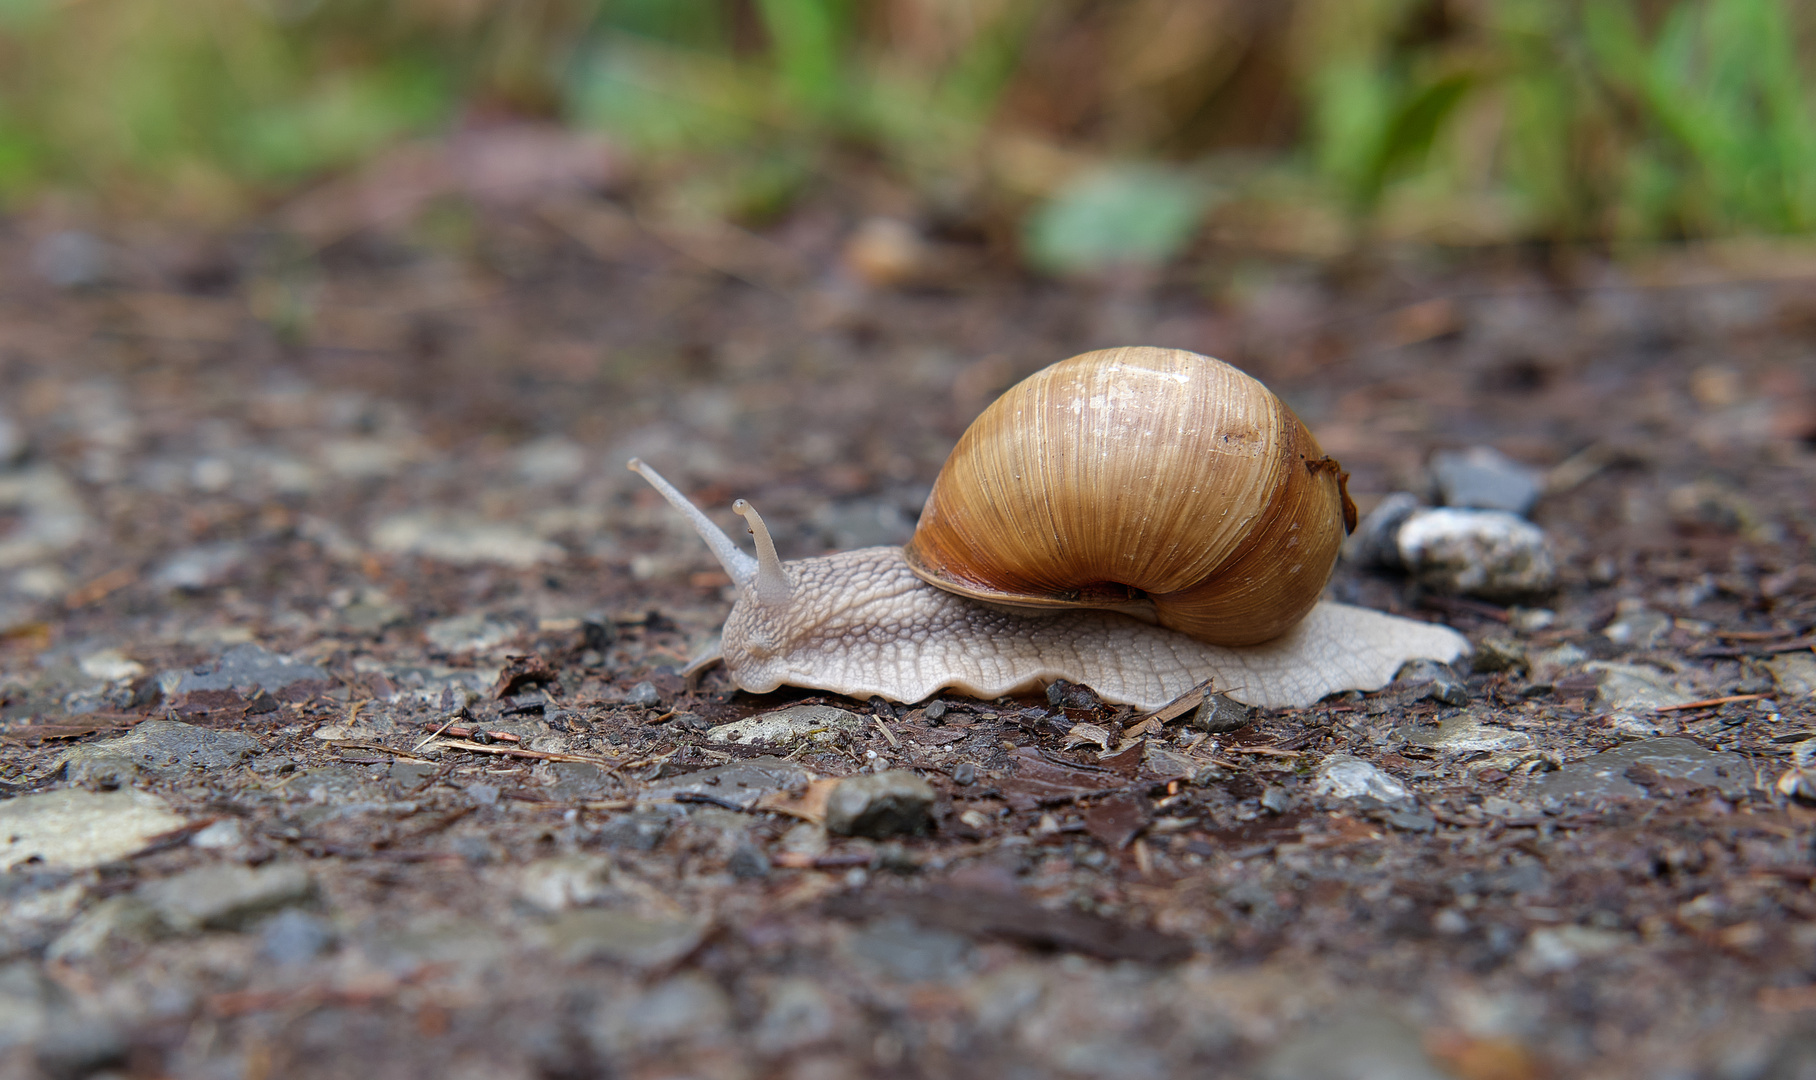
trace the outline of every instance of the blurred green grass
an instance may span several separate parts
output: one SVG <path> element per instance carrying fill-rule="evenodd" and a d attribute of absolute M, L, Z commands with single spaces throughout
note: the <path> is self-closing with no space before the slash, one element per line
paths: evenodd
<path fill-rule="evenodd" d="M 1165 261 L 1187 246 L 1203 225 L 1257 201 L 1286 200 L 1333 221 L 1343 246 L 1390 238 L 1456 243 L 1615 241 L 1808 232 L 1816 222 L 1816 101 L 1801 71 L 1816 54 L 1816 8 L 1786 0 L 674 0 L 0 0 L 0 205 L 21 209 L 50 193 L 73 194 L 130 212 L 234 220 L 403 142 L 506 119 L 536 119 L 607 134 L 640 166 L 661 172 L 676 210 L 760 225 L 840 176 L 881 176 L 932 214 L 1007 221 L 1037 264 L 1060 270 Z"/>

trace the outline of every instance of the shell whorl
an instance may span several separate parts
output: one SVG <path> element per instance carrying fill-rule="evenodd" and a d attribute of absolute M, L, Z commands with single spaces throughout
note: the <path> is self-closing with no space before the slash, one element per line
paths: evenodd
<path fill-rule="evenodd" d="M 966 431 L 937 479 L 905 556 L 910 569 L 933 585 L 975 599 L 1028 607 L 1089 607 L 1152 613 L 1161 624 L 1215 645 L 1248 645 L 1275 639 L 1305 617 L 1328 580 L 1354 513 L 1339 470 L 1289 408 L 1257 381 L 1222 361 L 1181 350 L 1125 348 L 1082 354 L 1038 372 L 1003 394 Z"/>

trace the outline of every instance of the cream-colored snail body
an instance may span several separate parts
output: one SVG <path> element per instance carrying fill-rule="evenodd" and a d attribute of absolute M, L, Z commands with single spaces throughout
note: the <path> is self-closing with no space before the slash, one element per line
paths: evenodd
<path fill-rule="evenodd" d="M 782 564 L 759 514 L 741 499 L 734 506 L 757 540 L 754 560 L 642 461 L 629 463 L 690 520 L 740 589 L 717 652 L 698 659 L 695 668 L 721 658 L 739 688 L 765 693 L 785 684 L 911 703 L 946 688 L 989 699 L 1061 678 L 1090 686 L 1106 700 L 1155 709 L 1206 680 L 1238 700 L 1268 707 L 1304 706 L 1340 689 L 1379 689 L 1410 658 L 1450 661 L 1468 650 L 1467 641 L 1450 629 L 1319 600 L 1354 514 L 1339 469 L 1286 406 L 1256 381 L 1220 361 L 1179 350 L 1127 348 L 1084 354 L 1040 371 L 1004 394 L 967 431 L 939 476 L 908 548 L 876 547 Z"/>

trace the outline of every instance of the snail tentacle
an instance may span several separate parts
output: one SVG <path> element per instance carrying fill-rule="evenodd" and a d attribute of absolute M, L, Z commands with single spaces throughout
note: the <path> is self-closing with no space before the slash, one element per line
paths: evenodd
<path fill-rule="evenodd" d="M 761 516 L 753 505 L 744 498 L 734 501 L 733 511 L 745 520 L 749 530 L 755 539 L 757 554 L 757 569 L 754 581 L 754 594 L 757 601 L 767 606 L 778 607 L 787 604 L 792 594 L 792 588 L 771 536 Z"/>
<path fill-rule="evenodd" d="M 638 458 L 631 458 L 627 467 L 641 476 L 686 518 L 717 559 L 727 574 L 741 590 L 757 579 L 759 571 L 758 560 L 743 552 L 725 532 L 658 473 Z"/>

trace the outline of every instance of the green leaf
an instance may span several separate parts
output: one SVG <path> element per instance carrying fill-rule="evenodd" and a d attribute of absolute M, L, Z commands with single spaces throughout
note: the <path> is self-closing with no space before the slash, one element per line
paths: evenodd
<path fill-rule="evenodd" d="M 1178 254 L 1190 241 L 1207 207 L 1209 193 L 1201 183 L 1179 171 L 1151 165 L 1122 165 L 1089 172 L 1066 186 L 1027 220 L 1024 239 L 1033 262 L 1041 268 L 1061 272 L 1093 272 L 1124 266 L 1158 266 Z"/>

